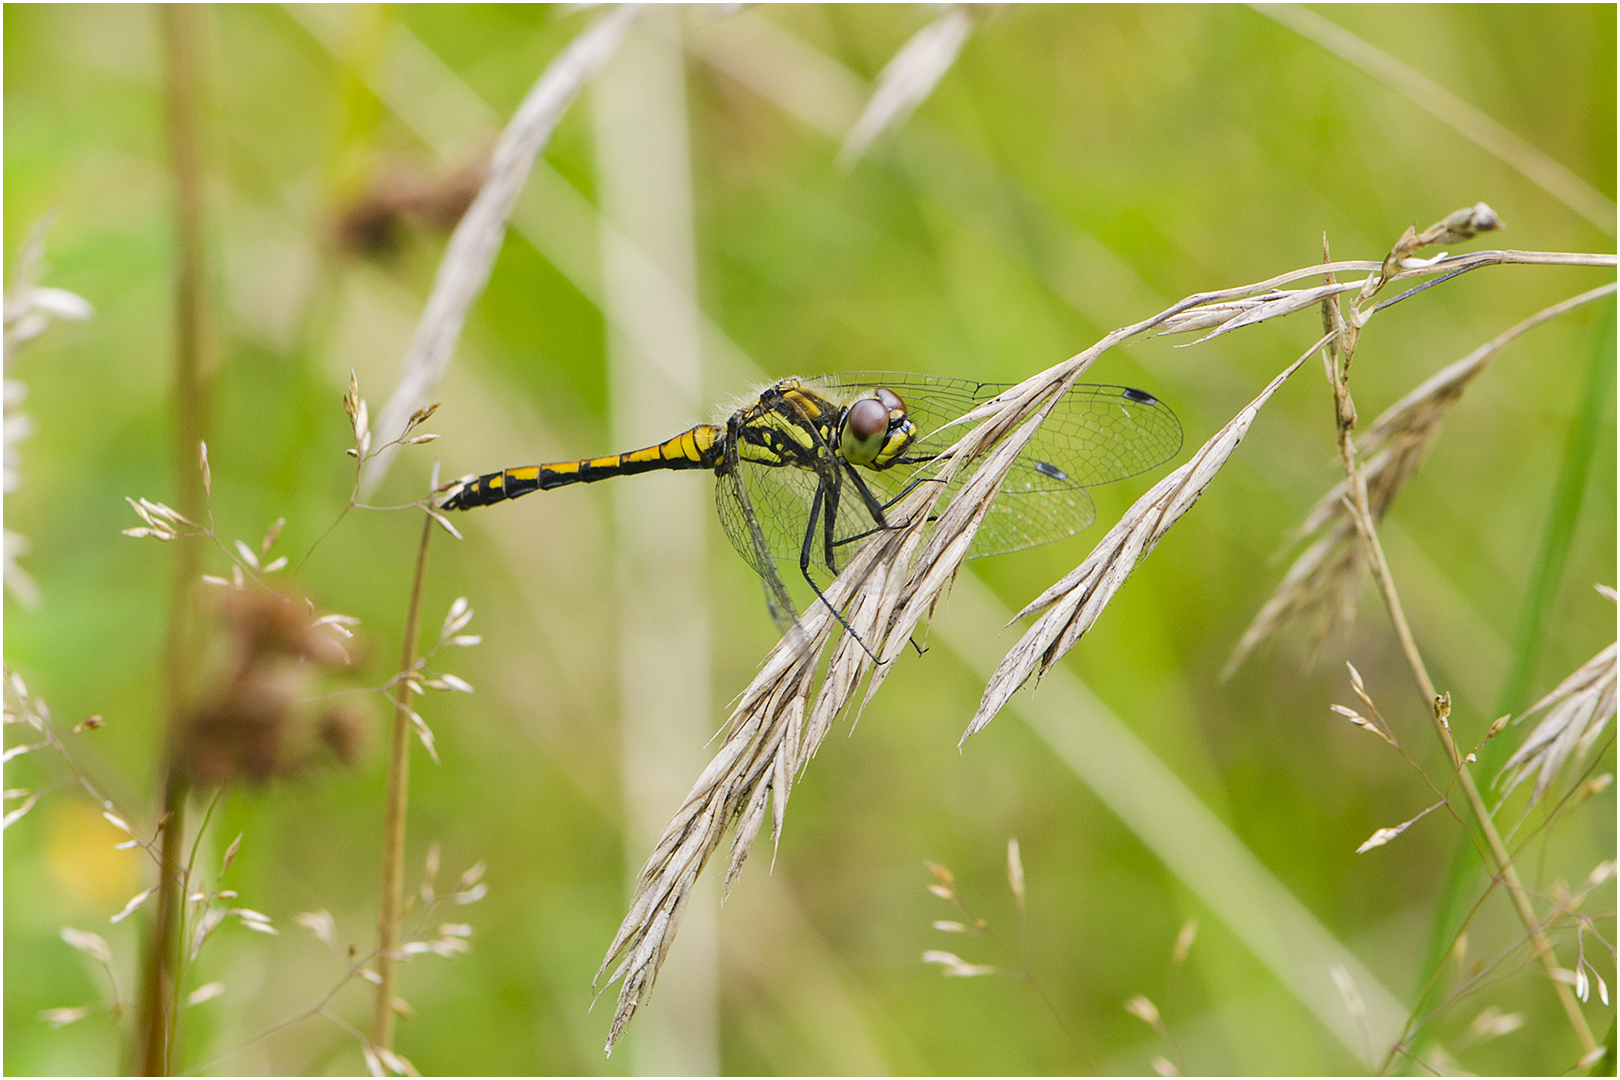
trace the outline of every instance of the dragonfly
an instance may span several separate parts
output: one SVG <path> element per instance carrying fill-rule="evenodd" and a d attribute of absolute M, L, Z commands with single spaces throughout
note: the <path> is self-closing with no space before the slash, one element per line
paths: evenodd
<path fill-rule="evenodd" d="M 778 381 L 717 424 L 700 424 L 658 444 L 620 454 L 508 469 L 456 481 L 439 505 L 444 510 L 470 510 L 552 488 L 662 470 L 705 470 L 714 473 L 717 513 L 731 544 L 762 580 L 767 605 L 779 628 L 786 631 L 799 618 L 777 564 L 795 564 L 818 598 L 826 602 L 812 569 L 835 575 L 853 545 L 897 524 L 888 512 L 906 493 L 931 480 L 935 465 L 964 430 L 952 423 L 1011 386 L 946 377 L 884 372 L 858 372 Z M 1182 430 L 1171 408 L 1146 391 L 1115 385 L 1077 384 L 1064 393 L 1010 470 L 968 550 L 968 559 L 1014 552 L 1074 536 L 1093 522 L 1097 512 L 1087 489 L 1144 473 L 1170 460 L 1181 448 Z M 946 495 L 954 494 L 972 473 L 966 469 L 948 484 Z"/>

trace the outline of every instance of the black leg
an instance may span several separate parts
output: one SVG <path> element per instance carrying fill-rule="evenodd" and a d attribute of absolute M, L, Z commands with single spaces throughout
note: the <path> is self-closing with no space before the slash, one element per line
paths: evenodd
<path fill-rule="evenodd" d="M 814 589 L 815 584 L 809 573 L 809 567 L 818 518 L 821 514 L 825 489 L 819 484 L 812 499 L 806 531 L 802 543 L 799 563 L 801 572 Z"/>
<path fill-rule="evenodd" d="M 876 497 L 854 466 L 845 459 L 842 463 L 852 483 L 879 529 L 885 527 L 884 511 L 893 504 L 893 500 L 887 504 L 881 503 Z"/>
<path fill-rule="evenodd" d="M 829 492 L 824 481 L 819 485 L 812 499 L 807 527 L 802 544 L 799 563 L 802 575 L 822 604 L 826 606 L 846 632 L 855 639 L 862 649 L 875 663 L 882 663 L 849 624 L 841 612 L 827 599 L 810 572 L 811 555 L 813 551 L 818 517 L 825 523 L 825 542 L 828 546 L 830 570 L 832 561 L 830 557 L 835 515 L 832 511 L 824 512 L 824 502 L 835 510 L 837 499 L 837 488 Z"/>
<path fill-rule="evenodd" d="M 834 469 L 831 479 L 824 479 L 821 488 L 826 494 L 825 512 L 823 516 L 824 536 L 823 544 L 825 561 L 830 573 L 837 575 L 835 545 L 835 533 L 842 485 L 837 482 L 838 473 Z"/>

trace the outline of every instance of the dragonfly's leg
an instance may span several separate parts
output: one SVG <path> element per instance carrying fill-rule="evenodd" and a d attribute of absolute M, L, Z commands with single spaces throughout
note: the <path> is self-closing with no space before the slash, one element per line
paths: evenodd
<path fill-rule="evenodd" d="M 887 529 L 903 527 L 899 525 L 891 525 L 884 514 L 920 484 L 933 478 L 921 477 L 912 480 L 892 499 L 885 503 L 879 501 L 865 482 L 854 469 L 846 463 L 857 490 L 861 494 L 877 524 L 872 528 L 850 536 L 836 542 L 841 547 L 867 538 Z"/>
<path fill-rule="evenodd" d="M 888 502 L 881 508 L 886 511 L 892 508 L 900 501 L 922 484 L 932 482 L 938 482 L 936 478 L 931 476 L 915 476 Z"/>
<path fill-rule="evenodd" d="M 837 567 L 835 546 L 835 532 L 842 486 L 834 481 L 824 480 L 821 488 L 826 492 L 823 519 L 823 548 L 826 564 L 830 573 L 837 574 Z M 833 472 L 832 476 L 836 479 L 837 473 Z"/>
<path fill-rule="evenodd" d="M 814 588 L 815 584 L 809 573 L 809 567 L 814 544 L 817 523 L 822 511 L 824 495 L 824 487 L 818 486 L 811 502 L 806 530 L 801 546 L 799 565 L 803 576 Z"/>
<path fill-rule="evenodd" d="M 888 505 L 880 502 L 860 475 L 858 470 L 848 461 L 843 461 L 845 471 L 872 517 L 880 528 L 885 526 L 884 511 L 894 504 L 892 500 Z"/>
<path fill-rule="evenodd" d="M 826 491 L 825 485 L 819 485 L 811 502 L 809 520 L 801 547 L 800 562 L 801 573 L 821 603 L 825 605 L 846 632 L 853 637 L 874 663 L 882 663 L 850 625 L 841 612 L 827 598 L 810 573 L 811 554 L 813 550 L 818 518 L 823 518 L 829 524 L 825 536 L 827 543 L 831 544 L 833 533 L 830 527 L 835 515 L 829 512 L 823 515 L 824 501 L 836 507 L 836 488 L 830 493 Z M 829 556 L 829 569 L 832 560 Z"/>

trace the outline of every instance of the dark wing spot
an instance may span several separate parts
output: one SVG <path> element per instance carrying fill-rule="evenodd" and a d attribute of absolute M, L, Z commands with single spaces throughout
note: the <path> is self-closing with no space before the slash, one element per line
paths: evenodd
<path fill-rule="evenodd" d="M 1141 390 L 1127 387 L 1123 389 L 1123 396 L 1129 400 L 1145 404 L 1156 404 L 1157 400 L 1153 395 Z"/>
<path fill-rule="evenodd" d="M 1068 479 L 1068 474 L 1056 466 L 1044 461 L 1035 461 L 1034 468 L 1039 472 L 1056 480 L 1063 481 Z"/>

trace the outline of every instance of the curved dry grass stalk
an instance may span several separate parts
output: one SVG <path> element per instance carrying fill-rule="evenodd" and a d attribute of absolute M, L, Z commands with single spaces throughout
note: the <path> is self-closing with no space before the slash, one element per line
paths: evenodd
<path fill-rule="evenodd" d="M 872 95 L 860 116 L 844 138 L 837 160 L 840 168 L 851 169 L 884 132 L 901 124 L 931 93 L 955 62 L 973 27 L 973 17 L 964 5 L 950 5 L 937 17 L 907 41 L 882 70 Z"/>
<path fill-rule="evenodd" d="M 468 311 L 487 283 L 513 211 L 538 153 L 544 148 L 565 112 L 589 79 L 611 58 L 639 10 L 637 5 L 620 5 L 601 15 L 554 59 L 531 89 L 497 140 L 485 179 L 475 199 L 455 229 L 439 265 L 433 288 L 403 359 L 400 380 L 378 419 L 378 431 L 401 431 L 409 416 L 427 404 L 450 362 Z M 391 447 L 378 454 L 367 471 L 362 488 L 363 498 L 373 493 L 390 466 L 394 451 Z"/>
<path fill-rule="evenodd" d="M 1369 281 L 1452 275 L 1503 263 L 1614 265 L 1615 256 L 1507 251 L 1488 251 L 1386 267 L 1384 261 L 1349 261 L 1301 268 L 1260 282 L 1191 296 L 1148 319 L 1114 331 L 1080 354 L 1026 380 L 959 419 L 966 433 L 944 456 L 935 481 L 918 485 L 889 515 L 897 526 L 878 535 L 860 549 L 825 592 L 862 641 L 880 642 L 881 665 L 848 635 L 839 641 L 813 701 L 816 668 L 839 628 L 827 605 L 816 605 L 773 649 L 731 713 L 724 742 L 665 829 L 642 869 L 631 904 L 596 976 L 622 981 L 606 1048 L 609 1054 L 637 1009 L 646 1000 L 676 932 L 690 889 L 729 827 L 736 824 L 725 881 L 733 881 L 762 828 L 767 802 L 773 810 L 773 837 L 779 837 L 793 777 L 805 765 L 864 679 L 867 685 L 855 717 L 871 699 L 915 630 L 953 580 L 1009 468 L 1055 401 L 1108 349 L 1202 308 L 1271 293 L 1290 282 L 1330 271 L 1369 274 Z M 1275 386 L 1327 340 L 1318 341 L 1188 465 L 1154 487 L 1130 521 L 1129 547 L 1113 531 L 1098 549 L 1117 544 L 1116 557 L 1106 562 L 1109 578 L 1085 613 L 1092 621 L 1140 556 L 1148 551 L 1209 483 Z M 994 681 L 970 732 L 982 728 L 1002 700 L 1034 672 L 1043 649 L 1021 652 L 1025 662 Z M 935 513 L 935 504 L 954 476 L 972 466 L 973 472 L 949 504 Z M 1083 627 L 1053 655 L 1072 647 Z M 1056 616 L 1030 633 L 1048 632 Z"/>
<path fill-rule="evenodd" d="M 1364 549 L 1358 536 L 1346 481 L 1342 480 L 1320 498 L 1288 541 L 1288 547 L 1318 533 L 1317 539 L 1299 555 L 1242 636 L 1220 676 L 1228 679 L 1257 647 L 1297 623 L 1314 620 L 1309 653 L 1314 656 L 1335 625 L 1354 621 L 1356 600 L 1368 570 Z M 1443 422 L 1471 383 L 1503 349 L 1529 330 L 1585 304 L 1616 292 L 1616 283 L 1608 283 L 1551 306 L 1526 319 L 1422 382 L 1375 420 L 1355 443 L 1373 522 L 1381 522 L 1403 486 L 1420 467 L 1439 435 Z"/>
<path fill-rule="evenodd" d="M 724 743 L 664 831 L 641 872 L 631 905 L 598 973 L 598 980 L 617 959 L 610 981 L 623 979 L 606 1049 L 609 1053 L 651 988 L 676 931 L 690 889 L 728 827 L 737 822 L 725 882 L 734 880 L 763 824 L 767 801 L 773 808 L 773 837 L 779 837 L 794 774 L 809 760 L 864 678 L 868 683 L 863 708 L 915 628 L 953 578 L 1008 469 L 1053 402 L 1107 348 L 1150 327 L 1155 320 L 1115 332 L 1085 352 L 1013 388 L 962 419 L 979 421 L 947 453 L 934 481 L 920 484 L 890 514 L 897 525 L 863 546 L 825 592 L 828 603 L 811 607 L 772 651 L 732 712 Z M 954 476 L 993 444 L 993 449 L 923 539 L 936 502 Z M 820 660 L 840 626 L 832 609 L 844 610 L 853 633 L 839 640 L 813 703 L 810 698 Z M 880 642 L 881 667 L 861 642 Z"/>

